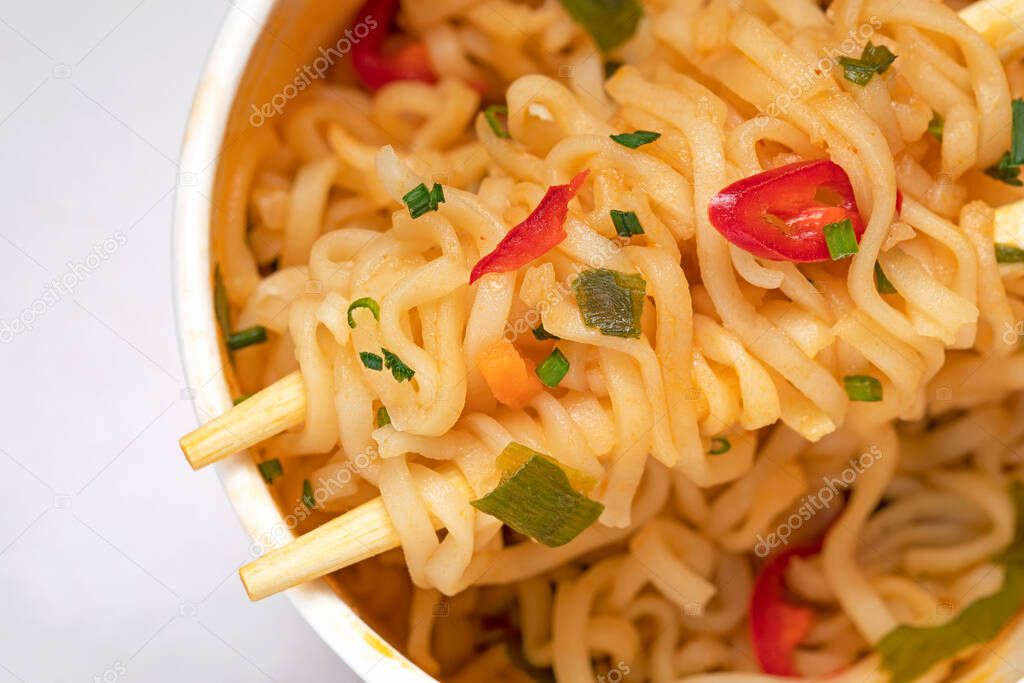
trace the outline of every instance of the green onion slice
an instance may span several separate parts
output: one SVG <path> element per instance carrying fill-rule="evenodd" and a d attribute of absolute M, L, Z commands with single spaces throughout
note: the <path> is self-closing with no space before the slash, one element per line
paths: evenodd
<path fill-rule="evenodd" d="M 569 361 L 559 349 L 555 348 L 550 354 L 536 369 L 536 374 L 544 384 L 550 387 L 554 387 L 558 385 L 568 372 L 570 367 Z"/>
<path fill-rule="evenodd" d="M 585 269 L 572 284 L 585 325 L 599 328 L 602 334 L 628 338 L 639 338 L 641 334 L 640 323 L 646 291 L 646 281 L 639 275 L 622 273 L 608 269 Z"/>
<path fill-rule="evenodd" d="M 643 228 L 635 212 L 633 211 L 622 211 L 612 209 L 610 213 L 616 232 L 620 237 L 627 238 L 636 235 L 644 234 Z"/>
<path fill-rule="evenodd" d="M 359 356 L 364 366 L 370 370 L 379 371 L 383 368 L 383 359 L 377 354 L 370 352 L 359 352 Z"/>
<path fill-rule="evenodd" d="M 538 341 L 553 340 L 559 340 L 560 338 L 547 331 L 541 323 L 538 327 L 531 329 L 532 334 Z"/>
<path fill-rule="evenodd" d="M 248 393 L 238 396 L 233 399 L 233 405 L 236 406 L 252 397 L 255 392 Z"/>
<path fill-rule="evenodd" d="M 562 469 L 568 479 L 573 490 L 585 494 L 596 486 L 599 481 L 594 477 L 583 473 L 573 468 L 562 465 L 549 456 L 534 450 L 522 444 L 510 441 L 496 459 L 496 467 L 501 474 L 503 480 L 511 476 L 533 457 L 541 457 Z"/>
<path fill-rule="evenodd" d="M 631 149 L 635 149 L 641 146 L 655 141 L 661 137 L 661 133 L 639 130 L 632 133 L 613 134 L 609 137 L 616 142 Z"/>
<path fill-rule="evenodd" d="M 916 626 L 902 625 L 891 631 L 880 640 L 876 647 L 881 659 L 881 667 L 891 673 L 890 683 L 910 683 L 939 663 L 976 645 L 992 642 L 1016 615 L 1024 604 L 1024 485 L 1015 480 L 1010 488 L 1017 514 L 1017 529 L 1014 542 L 994 560 L 1005 566 L 1003 585 L 997 592 L 974 601 L 948 622 L 937 626 Z"/>
<path fill-rule="evenodd" d="M 311 510 L 316 507 L 316 501 L 313 489 L 309 480 L 305 478 L 302 485 L 302 502 L 307 508 Z"/>
<path fill-rule="evenodd" d="M 823 231 L 829 253 L 833 261 L 840 260 L 858 252 L 858 246 L 852 223 L 848 218 L 838 222 L 825 225 Z"/>
<path fill-rule="evenodd" d="M 1021 170 L 1020 166 L 1012 164 L 1010 152 L 1005 152 L 998 163 L 983 170 L 985 174 L 1008 185 L 1016 187 L 1024 186 L 1024 182 L 1020 178 Z"/>
<path fill-rule="evenodd" d="M 624 65 L 623 61 L 615 60 L 606 60 L 604 63 L 604 73 L 605 79 L 609 79 L 614 75 L 616 71 Z"/>
<path fill-rule="evenodd" d="M 944 128 L 944 120 L 942 116 L 936 112 L 933 112 L 933 116 L 928 125 L 927 132 L 931 134 L 941 142 L 943 138 Z"/>
<path fill-rule="evenodd" d="M 895 60 L 897 56 L 884 45 L 876 46 L 868 42 L 859 59 L 844 57 L 839 58 L 839 62 L 844 68 L 844 76 L 849 82 L 865 87 L 876 73 L 883 74 Z"/>
<path fill-rule="evenodd" d="M 716 436 L 711 439 L 711 444 L 709 450 L 706 452 L 710 455 L 721 455 L 727 453 L 731 448 L 731 443 L 725 436 Z"/>
<path fill-rule="evenodd" d="M 378 303 L 373 299 L 369 297 L 363 297 L 352 302 L 348 308 L 347 313 L 347 320 L 350 328 L 356 328 L 356 323 L 353 317 L 353 313 L 356 309 L 365 308 L 369 310 L 378 322 L 380 319 L 380 308 Z"/>
<path fill-rule="evenodd" d="M 265 461 L 258 464 L 258 469 L 262 477 L 266 483 L 271 484 L 277 478 L 283 474 L 283 468 L 279 459 L 275 458 L 270 460 Z"/>
<path fill-rule="evenodd" d="M 392 423 L 388 412 L 386 407 L 382 406 L 377 410 L 376 417 L 376 426 L 379 428 Z"/>
<path fill-rule="evenodd" d="M 1011 138 L 1010 161 L 1013 164 L 1019 166 L 1024 164 L 1024 99 L 1017 98 L 1012 101 L 1012 127 Z"/>
<path fill-rule="evenodd" d="M 641 3 L 637 0 L 559 0 L 573 20 L 584 28 L 602 52 L 609 52 L 632 37 L 644 12 Z"/>
<path fill-rule="evenodd" d="M 471 502 L 474 507 L 498 519 L 516 531 L 528 536 L 549 547 L 558 547 L 571 541 L 599 518 L 605 506 L 588 498 L 574 489 L 565 470 L 545 455 L 537 453 L 519 444 L 510 444 L 516 452 L 506 457 L 506 462 L 512 462 L 514 458 L 524 455 L 522 448 L 527 451 L 528 458 L 505 476 L 499 485 L 487 495 Z M 510 450 L 507 446 L 499 460 Z"/>
<path fill-rule="evenodd" d="M 382 348 L 384 367 L 390 370 L 395 380 L 399 382 L 410 380 L 415 375 L 415 371 L 403 363 L 399 357 L 388 350 Z"/>
<path fill-rule="evenodd" d="M 256 325 L 233 333 L 228 336 L 226 342 L 228 348 L 232 350 L 238 350 L 255 344 L 264 343 L 267 339 L 267 331 L 265 327 L 261 325 Z"/>
<path fill-rule="evenodd" d="M 491 105 L 486 107 L 483 111 L 485 118 L 491 129 L 497 137 L 506 139 L 511 137 L 507 127 L 507 121 L 503 122 L 499 117 L 502 116 L 507 117 L 508 113 L 508 108 L 504 105 Z"/>
<path fill-rule="evenodd" d="M 883 396 L 882 386 L 880 382 L 877 378 L 866 375 L 850 375 L 843 378 L 844 386 L 849 399 L 852 401 L 867 402 L 877 402 L 882 400 Z"/>
<path fill-rule="evenodd" d="M 1020 263 L 1024 262 L 1024 250 L 1016 246 L 1007 244 L 995 244 L 995 255 L 998 263 Z"/>
<path fill-rule="evenodd" d="M 415 219 L 422 215 L 431 211 L 436 211 L 439 204 L 445 201 L 442 187 L 435 183 L 432 189 L 428 190 L 425 184 L 421 183 L 404 195 L 402 199 L 409 210 L 411 217 Z"/>
<path fill-rule="evenodd" d="M 897 292 L 897 290 L 885 274 L 880 264 L 877 261 L 874 268 L 875 281 L 877 291 L 882 294 L 892 294 Z"/>

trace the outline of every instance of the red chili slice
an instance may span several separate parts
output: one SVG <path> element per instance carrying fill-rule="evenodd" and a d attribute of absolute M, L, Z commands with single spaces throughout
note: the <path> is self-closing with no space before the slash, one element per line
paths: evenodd
<path fill-rule="evenodd" d="M 391 54 L 384 54 L 384 44 L 391 31 L 393 22 L 399 8 L 399 0 L 368 0 L 360 9 L 353 24 L 352 55 L 353 66 L 360 79 L 367 88 L 374 90 L 394 81 L 411 80 L 433 83 L 438 80 L 431 64 L 425 43 L 421 42 L 412 43 Z M 361 26 L 368 27 L 368 34 L 360 39 L 357 28 Z"/>
<path fill-rule="evenodd" d="M 841 166 L 829 160 L 813 160 L 790 164 L 745 178 L 730 185 L 713 197 L 707 209 L 710 221 L 719 232 L 735 245 L 761 258 L 798 262 L 813 262 L 829 260 L 830 256 L 823 231 L 825 225 L 849 219 L 858 241 L 864 230 L 850 179 Z"/>
<path fill-rule="evenodd" d="M 569 184 L 550 186 L 537 206 L 527 218 L 508 232 L 492 252 L 483 257 L 473 268 L 470 278 L 471 284 L 485 274 L 514 271 L 547 252 L 566 238 L 564 224 L 568 211 L 568 203 L 576 194 L 589 175 L 589 169 L 585 169 L 575 176 Z"/>
<path fill-rule="evenodd" d="M 761 568 L 754 582 L 750 604 L 750 631 L 753 650 L 763 672 L 771 675 L 795 677 L 799 675 L 792 662 L 793 652 L 809 631 L 814 621 L 814 612 L 809 608 L 791 604 L 785 598 L 785 573 L 793 557 L 806 557 L 818 554 L 822 550 L 823 538 L 812 544 L 783 551 L 773 556 Z"/>

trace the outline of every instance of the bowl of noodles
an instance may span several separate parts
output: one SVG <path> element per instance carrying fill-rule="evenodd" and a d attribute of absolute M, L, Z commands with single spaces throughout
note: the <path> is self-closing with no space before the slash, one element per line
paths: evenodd
<path fill-rule="evenodd" d="M 253 544 L 240 577 L 253 600 L 283 591 L 335 651 L 366 681 L 748 682 L 791 678 L 845 682 L 1014 681 L 1024 676 L 1024 470 L 1020 454 L 1024 432 L 1024 180 L 1024 2 L 941 3 L 936 0 L 637 0 L 253 2 L 229 15 L 200 86 L 183 148 L 175 231 L 178 323 L 187 372 L 202 426 L 181 443 L 194 468 L 213 462 Z"/>

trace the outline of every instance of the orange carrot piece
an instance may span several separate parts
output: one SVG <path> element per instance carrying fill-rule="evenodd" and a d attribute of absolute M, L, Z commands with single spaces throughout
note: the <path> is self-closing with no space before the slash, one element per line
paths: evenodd
<path fill-rule="evenodd" d="M 511 343 L 505 340 L 499 340 L 480 353 L 476 359 L 479 370 L 497 400 L 503 404 L 515 409 L 520 408 L 536 394 L 544 389 L 532 368 Z"/>

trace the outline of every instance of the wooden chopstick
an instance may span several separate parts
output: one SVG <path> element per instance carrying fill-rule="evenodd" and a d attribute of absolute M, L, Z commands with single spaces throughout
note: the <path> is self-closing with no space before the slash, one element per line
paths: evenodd
<path fill-rule="evenodd" d="M 1001 59 L 1005 59 L 1024 46 L 1024 5 L 1024 0 L 984 0 L 975 2 L 959 11 L 959 17 L 985 38 L 988 43 L 994 48 Z"/>
<path fill-rule="evenodd" d="M 182 450 L 193 469 L 199 469 L 263 441 L 303 422 L 306 410 L 306 400 L 302 377 L 300 371 L 294 371 L 183 437 L 178 441 Z"/>
<path fill-rule="evenodd" d="M 400 541 L 384 505 L 381 497 L 369 501 L 297 538 L 288 544 L 271 551 L 240 569 L 239 575 L 250 599 L 256 601 L 400 546 Z M 437 469 L 449 483 L 467 496 L 474 496 L 471 488 L 457 468 L 448 462 Z M 430 516 L 435 529 L 440 529 L 443 525 L 439 519 Z"/>

